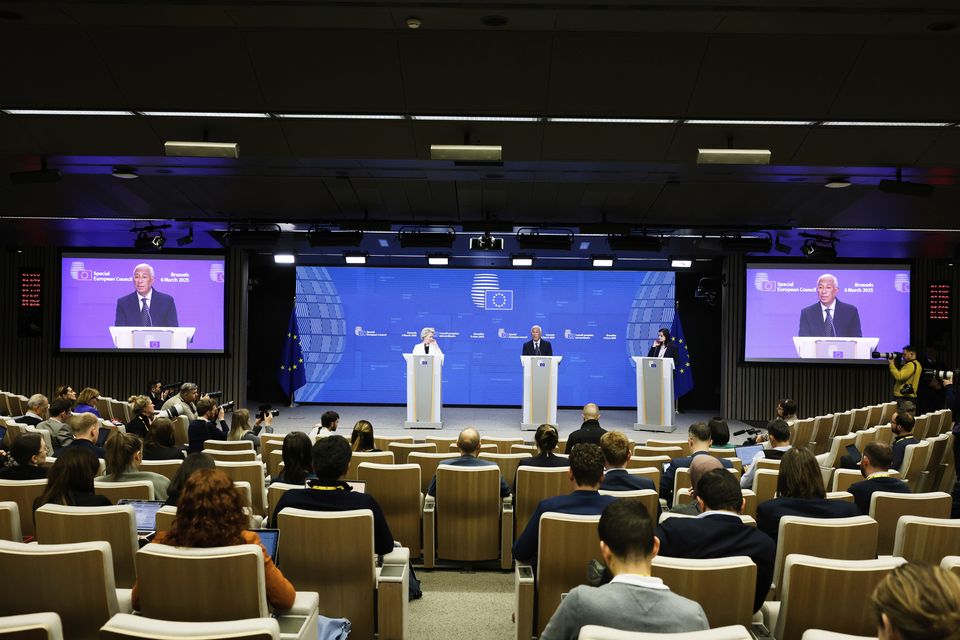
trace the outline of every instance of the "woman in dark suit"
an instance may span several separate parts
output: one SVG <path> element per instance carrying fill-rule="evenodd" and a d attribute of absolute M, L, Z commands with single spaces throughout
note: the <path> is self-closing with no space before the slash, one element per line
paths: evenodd
<path fill-rule="evenodd" d="M 557 428 L 549 424 L 541 424 L 538 428 L 535 434 L 535 441 L 538 452 L 536 455 L 520 460 L 518 466 L 556 467 L 569 466 L 568 458 L 557 456 L 554 451 L 558 445 L 559 438 Z"/>
<path fill-rule="evenodd" d="M 647 357 L 653 357 L 670 358 L 675 360 L 678 354 L 678 348 L 673 344 L 670 333 L 668 328 L 663 327 L 658 330 L 658 336 L 651 347 L 648 352 Z"/>
<path fill-rule="evenodd" d="M 45 441 L 38 433 L 28 433 L 19 437 L 13 444 L 10 451 L 10 455 L 17 464 L 0 470 L 0 479 L 7 480 L 33 480 L 46 478 L 48 470 L 44 465 L 48 453 Z"/>

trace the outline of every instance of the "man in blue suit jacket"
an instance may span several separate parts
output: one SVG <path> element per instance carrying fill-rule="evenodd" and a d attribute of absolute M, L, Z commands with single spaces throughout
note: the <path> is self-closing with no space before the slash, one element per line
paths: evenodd
<path fill-rule="evenodd" d="M 117 301 L 115 326 L 142 326 L 175 327 L 179 326 L 175 302 L 172 296 L 159 292 L 153 288 L 154 278 L 154 271 L 151 265 L 144 263 L 135 266 L 133 279 L 136 292 L 120 297 Z"/>
<path fill-rule="evenodd" d="M 733 474 L 723 469 L 715 469 L 702 476 L 696 487 L 697 501 L 702 512 L 698 517 L 672 517 L 663 521 L 658 528 L 656 534 L 660 541 L 660 555 L 693 559 L 709 559 L 736 556 L 748 556 L 757 566 L 755 596 L 753 607 L 755 612 L 761 608 L 773 578 L 776 549 L 775 543 L 767 536 L 753 527 L 742 522 L 739 515 L 745 504 L 740 486 Z"/>
<path fill-rule="evenodd" d="M 600 446 L 605 460 L 605 467 L 603 479 L 600 489 L 610 491 L 631 491 L 649 489 L 656 489 L 653 481 L 645 477 L 629 474 L 625 467 L 632 454 L 627 436 L 620 431 L 607 431 L 601 438 Z"/>
<path fill-rule="evenodd" d="M 866 479 L 850 486 L 848 490 L 854 497 L 854 502 L 864 515 L 869 515 L 870 504 L 873 493 L 878 491 L 904 493 L 911 493 L 909 486 L 901 479 L 890 476 L 890 468 L 893 457 L 892 447 L 886 443 L 872 442 L 865 447 L 859 464 L 861 472 Z"/>
<path fill-rule="evenodd" d="M 798 337 L 862 337 L 861 323 L 857 308 L 853 305 L 837 300 L 838 282 L 836 276 L 829 274 L 822 274 L 817 283 L 818 302 L 801 310 Z"/>

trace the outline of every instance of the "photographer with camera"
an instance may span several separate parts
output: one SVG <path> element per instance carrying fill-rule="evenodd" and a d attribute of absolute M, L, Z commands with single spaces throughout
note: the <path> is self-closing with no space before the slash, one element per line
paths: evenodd
<path fill-rule="evenodd" d="M 205 441 L 210 439 L 219 440 L 227 440 L 230 430 L 224 418 L 224 409 L 218 405 L 216 400 L 205 395 L 197 403 L 197 412 L 200 417 L 190 422 L 188 430 L 188 453 L 198 453 L 203 451 Z"/>
<path fill-rule="evenodd" d="M 172 396 L 165 401 L 161 407 L 162 417 L 167 417 L 173 419 L 180 415 L 185 415 L 190 421 L 194 421 L 198 419 L 198 412 L 196 402 L 199 396 L 199 387 L 195 383 L 185 382 L 180 385 L 180 392 L 176 395 Z"/>
<path fill-rule="evenodd" d="M 922 368 L 917 359 L 916 349 L 910 345 L 905 345 L 902 352 L 902 365 L 898 367 L 896 363 L 898 354 L 892 353 L 884 354 L 888 360 L 889 370 L 895 381 L 893 388 L 893 395 L 899 408 L 905 399 L 909 399 L 916 403 L 917 399 L 917 394 L 916 390 L 919 386 Z"/>

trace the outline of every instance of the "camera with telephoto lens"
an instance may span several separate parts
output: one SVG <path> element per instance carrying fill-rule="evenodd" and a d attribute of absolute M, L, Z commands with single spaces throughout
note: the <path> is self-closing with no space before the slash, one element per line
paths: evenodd
<path fill-rule="evenodd" d="M 230 401 L 219 405 L 222 410 L 226 413 L 234 411 L 235 407 L 235 401 Z"/>
<path fill-rule="evenodd" d="M 265 404 L 258 407 L 259 412 L 255 415 L 257 420 L 263 420 L 269 415 L 276 417 L 280 414 L 279 410 L 272 409 L 272 405 L 269 404 Z"/>
<path fill-rule="evenodd" d="M 208 397 L 212 399 L 219 399 L 223 396 L 223 391 L 221 390 L 216 390 L 218 391 L 208 392 L 201 395 L 204 396 Z"/>
<path fill-rule="evenodd" d="M 872 358 L 895 359 L 898 358 L 902 355 L 897 352 L 880 352 L 874 351 L 871 355 Z"/>
<path fill-rule="evenodd" d="M 174 390 L 179 391 L 179 390 L 183 384 L 182 382 L 177 382 L 175 383 L 168 384 L 161 387 L 161 392 L 168 391 L 172 391 Z"/>
<path fill-rule="evenodd" d="M 161 417 L 173 420 L 184 413 L 184 408 L 182 404 L 173 404 L 168 409 L 156 411 L 153 417 L 156 418 Z"/>

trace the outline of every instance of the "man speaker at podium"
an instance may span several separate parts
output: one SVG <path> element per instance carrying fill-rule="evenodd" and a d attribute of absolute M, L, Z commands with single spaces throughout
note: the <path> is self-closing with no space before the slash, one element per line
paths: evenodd
<path fill-rule="evenodd" d="M 676 358 L 679 354 L 676 345 L 672 343 L 670 332 L 668 328 L 663 327 L 658 330 L 658 336 L 651 347 L 648 352 L 647 357 L 670 358 L 676 361 Z"/>
<path fill-rule="evenodd" d="M 541 339 L 542 331 L 540 325 L 535 325 L 530 329 L 531 340 L 524 343 L 522 350 L 522 356 L 553 356 L 551 342 Z"/>
<path fill-rule="evenodd" d="M 161 293 L 153 288 L 154 276 L 154 270 L 152 266 L 142 262 L 135 267 L 133 278 L 135 291 L 117 299 L 115 326 L 179 327 L 174 297 Z"/>
<path fill-rule="evenodd" d="M 818 278 L 817 285 L 818 302 L 802 309 L 800 317 L 798 337 L 862 337 L 861 324 L 857 306 L 839 301 L 836 297 L 839 287 L 837 277 L 831 274 L 823 274 Z"/>

